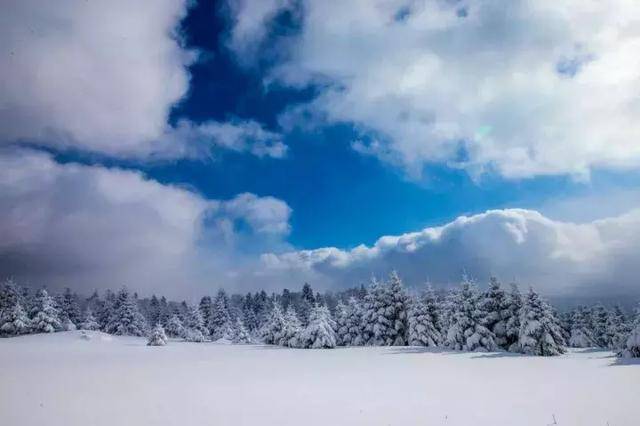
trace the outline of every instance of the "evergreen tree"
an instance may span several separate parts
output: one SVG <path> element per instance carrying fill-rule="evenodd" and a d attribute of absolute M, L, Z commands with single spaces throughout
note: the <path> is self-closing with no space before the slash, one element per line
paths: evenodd
<path fill-rule="evenodd" d="M 80 325 L 80 329 L 85 330 L 99 330 L 100 326 L 97 321 L 93 314 L 92 310 L 89 307 L 85 312 L 84 320 L 83 321 Z"/>
<path fill-rule="evenodd" d="M 31 325 L 28 315 L 22 307 L 19 301 L 16 299 L 12 307 L 4 307 L 0 312 L 0 336 L 15 336 L 29 333 Z"/>
<path fill-rule="evenodd" d="M 2 311 L 6 309 L 12 311 L 18 302 L 24 309 L 25 301 L 21 293 L 20 287 L 18 285 L 15 281 L 11 279 L 6 279 L 0 289 L 0 316 L 2 313 Z"/>
<path fill-rule="evenodd" d="M 609 314 L 605 307 L 600 303 L 599 303 L 592 307 L 590 319 L 591 319 L 591 330 L 593 338 L 595 345 L 602 348 L 606 348 L 608 346 L 607 337 L 607 323 Z"/>
<path fill-rule="evenodd" d="M 637 307 L 635 318 L 631 327 L 631 331 L 627 337 L 625 343 L 624 349 L 617 355 L 625 358 L 640 358 L 640 306 Z"/>
<path fill-rule="evenodd" d="M 407 344 L 408 332 L 408 317 L 409 299 L 404 288 L 403 284 L 396 271 L 392 271 L 389 278 L 388 290 L 391 304 L 388 316 L 391 326 L 389 330 L 390 334 L 389 339 L 392 346 L 402 346 Z"/>
<path fill-rule="evenodd" d="M 185 329 L 182 322 L 177 314 L 173 314 L 167 322 L 165 330 L 169 337 L 177 338 L 185 336 Z"/>
<path fill-rule="evenodd" d="M 574 311 L 572 315 L 570 335 L 568 344 L 572 347 L 579 348 L 586 348 L 596 346 L 596 345 L 590 331 L 588 321 L 588 314 L 584 307 L 580 307 Z"/>
<path fill-rule="evenodd" d="M 273 306 L 272 302 L 269 299 L 265 291 L 263 290 L 255 294 L 254 301 L 254 306 L 257 328 L 260 329 L 268 322 Z"/>
<path fill-rule="evenodd" d="M 161 312 L 160 301 L 154 293 L 149 302 L 147 310 L 147 315 L 146 317 L 149 324 L 153 324 L 155 325 L 161 322 Z"/>
<path fill-rule="evenodd" d="M 244 298 L 242 304 L 242 319 L 249 332 L 251 333 L 255 332 L 258 328 L 258 323 L 255 311 L 252 294 L 248 293 Z"/>
<path fill-rule="evenodd" d="M 491 277 L 489 287 L 480 303 L 480 308 L 486 313 L 485 326 L 494 333 L 496 345 L 504 349 L 508 349 L 507 340 L 507 323 L 510 312 L 509 299 L 498 281 L 495 277 Z"/>
<path fill-rule="evenodd" d="M 301 333 L 300 342 L 300 346 L 304 348 L 334 348 L 336 344 L 335 324 L 327 307 L 322 305 L 315 305 L 310 314 L 309 323 Z"/>
<path fill-rule="evenodd" d="M 200 299 L 199 310 L 201 315 L 204 322 L 204 324 L 208 331 L 208 334 L 213 334 L 214 328 L 212 321 L 213 309 L 213 302 L 211 296 L 205 296 Z"/>
<path fill-rule="evenodd" d="M 165 346 L 167 343 L 167 337 L 164 329 L 160 323 L 158 322 L 153 329 L 149 335 L 147 345 L 150 346 Z"/>
<path fill-rule="evenodd" d="M 252 343 L 252 339 L 245 326 L 241 318 L 237 317 L 234 324 L 233 331 L 232 342 L 235 344 L 247 344 Z"/>
<path fill-rule="evenodd" d="M 229 339 L 231 338 L 231 319 L 229 311 L 229 301 L 226 292 L 223 290 L 219 290 L 214 302 L 212 311 L 210 328 L 211 332 L 211 337 L 214 341 L 222 338 Z"/>
<path fill-rule="evenodd" d="M 607 322 L 607 329 L 606 336 L 607 348 L 617 350 L 623 349 L 626 343 L 626 340 L 631 331 L 631 328 L 626 319 L 622 309 L 618 304 L 609 312 L 609 316 Z"/>
<path fill-rule="evenodd" d="M 438 345 L 441 339 L 441 336 L 434 323 L 431 314 L 428 309 L 426 304 L 421 298 L 417 298 L 412 302 L 409 314 L 409 326 L 408 341 L 410 345 L 417 346 L 421 346 L 434 347 Z"/>
<path fill-rule="evenodd" d="M 65 330 L 75 330 L 80 323 L 82 318 L 77 295 L 71 292 L 70 288 L 65 288 L 65 289 L 59 300 L 59 315 Z"/>
<path fill-rule="evenodd" d="M 294 348 L 299 347 L 300 343 L 299 341 L 302 329 L 302 325 L 297 315 L 295 310 L 291 304 L 285 313 L 284 320 L 284 327 L 283 331 L 282 336 L 279 343 L 280 345 Z"/>
<path fill-rule="evenodd" d="M 345 330 L 341 332 L 340 338 L 344 346 L 362 346 L 364 343 L 363 339 L 362 320 L 363 315 L 360 301 L 354 297 L 350 297 L 346 309 L 347 316 L 345 322 Z"/>
<path fill-rule="evenodd" d="M 505 323 L 505 337 L 504 347 L 511 352 L 519 352 L 518 344 L 519 340 L 520 324 L 520 315 L 523 303 L 522 297 L 517 285 L 513 282 L 511 285 L 511 292 L 506 294 L 506 304 L 507 308 L 505 314 L 506 318 Z"/>
<path fill-rule="evenodd" d="M 54 300 L 50 297 L 45 289 L 41 289 L 36 295 L 34 303 L 34 311 L 31 321 L 32 330 L 37 333 L 39 332 L 50 333 L 61 330 L 62 326 L 59 319 L 58 311 L 54 304 Z"/>
<path fill-rule="evenodd" d="M 298 315 L 304 327 L 309 323 L 310 312 L 316 301 L 313 291 L 311 287 L 308 283 L 305 283 L 302 288 L 300 304 L 298 310 Z"/>
<path fill-rule="evenodd" d="M 185 330 L 185 339 L 189 341 L 200 342 L 204 341 L 208 335 L 208 331 L 205 325 L 199 308 L 193 305 L 187 305 L 187 309 L 185 313 L 185 317 L 183 323 Z"/>
<path fill-rule="evenodd" d="M 336 334 L 337 339 L 336 344 L 340 346 L 346 346 L 350 339 L 349 334 L 348 319 L 349 315 L 348 314 L 347 307 L 340 300 L 337 305 L 335 310 Z"/>
<path fill-rule="evenodd" d="M 280 306 L 276 302 L 266 322 L 261 329 L 261 336 L 264 343 L 276 345 L 280 344 L 284 335 L 285 323 Z"/>
<path fill-rule="evenodd" d="M 364 301 L 363 318 L 363 337 L 366 344 L 376 346 L 389 346 L 394 342 L 395 333 L 391 331 L 394 325 L 392 316 L 393 312 L 391 296 L 387 285 L 380 283 L 374 278 Z"/>
<path fill-rule="evenodd" d="M 146 334 L 147 326 L 145 319 L 139 310 L 136 298 L 130 294 L 126 287 L 122 287 L 118 293 L 114 305 L 113 310 L 105 331 L 110 334 L 121 335 L 143 336 Z"/>
<path fill-rule="evenodd" d="M 113 315 L 114 308 L 116 303 L 116 297 L 114 293 L 110 290 L 106 290 L 104 300 L 101 304 L 97 312 L 97 320 L 100 325 L 100 330 L 106 331 L 110 320 Z"/>
<path fill-rule="evenodd" d="M 495 351 L 498 347 L 495 342 L 493 333 L 485 326 L 486 322 L 486 314 L 482 309 L 480 305 L 480 296 L 474 284 L 465 277 L 461 286 L 460 290 L 452 295 L 454 297 L 449 301 L 452 303 L 448 329 L 445 341 L 445 346 L 455 350 L 472 351 Z"/>
<path fill-rule="evenodd" d="M 163 295 L 160 299 L 160 316 L 159 320 L 162 325 L 166 325 L 168 321 L 172 314 L 167 300 Z"/>
<path fill-rule="evenodd" d="M 533 289 L 530 289 L 524 301 L 520 317 L 519 350 L 525 354 L 547 356 L 558 355 L 565 352 L 564 341 L 558 323 L 549 305 L 543 300 L 539 296 Z"/>

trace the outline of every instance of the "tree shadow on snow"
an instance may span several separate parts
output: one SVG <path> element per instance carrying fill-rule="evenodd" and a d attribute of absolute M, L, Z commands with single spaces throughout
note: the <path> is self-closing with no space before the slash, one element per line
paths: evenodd
<path fill-rule="evenodd" d="M 634 365 L 636 366 L 640 366 L 640 358 L 623 358 L 615 356 L 612 356 L 613 360 L 611 364 L 608 365 L 611 366 L 630 366 Z"/>
<path fill-rule="evenodd" d="M 470 358 L 475 359 L 484 359 L 505 358 L 517 358 L 531 357 L 533 356 L 519 353 L 508 352 L 504 352 L 479 353 L 477 353 Z"/>
<path fill-rule="evenodd" d="M 447 350 L 443 348 L 431 347 L 409 346 L 407 347 L 387 347 L 392 349 L 383 353 L 385 355 L 408 354 L 422 354 L 426 353 L 439 354 L 457 354 L 463 352 L 454 352 Z"/>

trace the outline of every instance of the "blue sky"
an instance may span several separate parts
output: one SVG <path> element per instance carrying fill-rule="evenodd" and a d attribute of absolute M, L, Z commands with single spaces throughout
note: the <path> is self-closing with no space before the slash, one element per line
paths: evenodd
<path fill-rule="evenodd" d="M 0 188 L 5 239 L 0 275 L 12 275 L 33 283 L 109 286 L 114 282 L 139 281 L 142 291 L 160 286 L 182 294 L 218 286 L 239 288 L 295 286 L 306 280 L 322 287 L 344 287 L 397 268 L 411 286 L 428 280 L 447 286 L 466 270 L 483 282 L 492 274 L 533 284 L 550 293 L 626 293 L 638 290 L 632 279 L 640 220 L 640 159 L 637 99 L 632 96 L 640 87 L 640 66 L 634 53 L 640 40 L 630 28 L 639 8 L 619 0 L 619 7 L 593 11 L 554 2 L 410 1 L 228 0 L 214 1 L 159 0 L 130 5 L 121 0 L 99 5 L 71 2 L 55 9 L 37 0 L 26 0 L 8 10 L 1 47 L 6 65 L 0 76 L 7 82 L 0 94 L 0 159 L 5 169 Z M 189 282 L 176 289 L 174 281 Z"/>

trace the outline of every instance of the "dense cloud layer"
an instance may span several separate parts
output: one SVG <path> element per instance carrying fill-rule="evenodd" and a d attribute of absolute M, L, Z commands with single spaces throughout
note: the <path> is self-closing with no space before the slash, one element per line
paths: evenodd
<path fill-rule="evenodd" d="M 289 231 L 290 210 L 286 203 L 271 197 L 258 197 L 252 194 L 241 194 L 228 201 L 208 200 L 181 188 L 163 185 L 145 178 L 137 172 L 69 164 L 58 164 L 46 154 L 28 151 L 13 151 L 0 155 L 0 276 L 13 276 L 28 285 L 68 286 L 85 293 L 95 288 L 114 288 L 126 284 L 144 293 L 154 291 L 179 296 L 200 294 L 222 286 L 231 287 L 242 284 L 235 268 L 247 268 L 246 272 L 250 277 L 253 258 L 244 253 L 242 245 L 276 249 Z"/>
<path fill-rule="evenodd" d="M 553 221 L 534 211 L 517 209 L 495 210 L 469 217 L 463 216 L 445 225 L 399 236 L 387 236 L 380 238 L 371 248 L 363 245 L 350 250 L 327 248 L 292 252 L 280 255 L 272 254 L 263 255 L 264 266 L 275 273 L 295 271 L 319 282 L 345 286 L 353 286 L 369 280 L 371 274 L 384 275 L 396 268 L 411 285 L 419 285 L 429 281 L 439 286 L 458 282 L 464 273 L 483 281 L 494 275 L 505 281 L 513 280 L 526 285 L 532 285 L 550 295 L 606 295 L 640 294 L 637 278 L 640 274 L 640 210 L 634 210 L 622 216 L 581 224 Z"/>
<path fill-rule="evenodd" d="M 286 150 L 279 135 L 267 131 L 254 121 L 221 123 L 213 121 L 197 125 L 184 120 L 177 128 L 172 128 L 167 122 L 171 108 L 187 94 L 190 76 L 186 67 L 198 54 L 182 47 L 177 29 L 187 10 L 188 0 L 100 1 L 68 0 L 58 1 L 22 0 L 4 3 L 0 23 L 2 31 L 0 49 L 4 58 L 0 62 L 0 143 L 28 142 L 60 148 L 74 148 L 119 156 L 164 157 L 207 155 L 216 147 L 250 152 L 260 156 L 282 157 Z"/>
<path fill-rule="evenodd" d="M 634 0 L 594 1 L 517 0 L 419 1 L 395 0 L 361 0 L 349 1 L 303 0 L 298 8 L 294 1 L 265 1 L 262 8 L 236 7 L 230 46 L 245 63 L 268 34 L 278 14 L 289 9 L 301 14 L 301 30 L 280 46 L 288 48 L 268 80 L 273 83 L 299 87 L 319 83 L 320 95 L 311 103 L 292 110 L 282 120 L 289 125 L 308 125 L 310 116 L 318 123 L 352 122 L 362 131 L 363 139 L 353 142 L 356 148 L 403 166 L 410 174 L 419 174 L 426 162 L 445 162 L 478 173 L 492 167 L 505 177 L 526 177 L 549 174 L 570 174 L 584 179 L 594 167 L 623 169 L 640 165 L 640 107 L 636 95 L 640 90 L 640 3 Z"/>

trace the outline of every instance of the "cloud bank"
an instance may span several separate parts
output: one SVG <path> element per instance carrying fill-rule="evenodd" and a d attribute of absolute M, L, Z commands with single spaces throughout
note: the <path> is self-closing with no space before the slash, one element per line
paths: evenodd
<path fill-rule="evenodd" d="M 0 155 L 0 252 L 0 277 L 13 276 L 31 286 L 45 285 L 56 288 L 67 286 L 85 293 L 97 288 L 116 288 L 124 284 L 144 293 L 155 291 L 174 296 L 197 295 L 223 287 L 242 287 L 244 277 L 236 275 L 238 269 L 250 277 L 255 257 L 245 252 L 244 246 L 277 249 L 289 231 L 290 208 L 282 200 L 245 193 L 228 200 L 209 200 L 179 187 L 163 185 L 136 172 L 73 164 L 57 164 L 48 154 L 19 150 Z"/>
<path fill-rule="evenodd" d="M 515 0 L 466 0 L 462 1 L 360 0 L 352 1 L 302 0 L 297 8 L 292 1 L 262 2 L 263 8 L 236 7 L 229 45 L 245 63 L 262 51 L 254 48 L 264 41 L 279 12 L 293 9 L 300 14 L 300 30 L 281 45 L 285 51 L 266 82 L 299 88 L 313 84 L 320 88 L 320 95 L 310 103 L 293 109 L 281 120 L 291 126 L 307 125 L 310 119 L 317 124 L 352 122 L 364 136 L 355 147 L 403 167 L 410 175 L 419 175 L 426 163 L 437 162 L 465 168 L 475 175 L 491 169 L 509 178 L 564 174 L 586 179 L 593 168 L 625 169 L 640 166 L 640 105 L 635 94 L 640 91 L 640 4 L 634 0 L 593 1 Z"/>
<path fill-rule="evenodd" d="M 3 57 L 0 66 L 0 143 L 28 142 L 60 149 L 72 148 L 121 157 L 146 158 L 151 155 L 162 158 L 209 155 L 212 149 L 221 148 L 252 153 L 261 156 L 282 157 L 286 150 L 280 135 L 265 130 L 258 122 L 246 121 L 193 123 L 183 120 L 175 129 L 167 123 L 171 109 L 188 93 L 190 77 L 187 66 L 197 58 L 197 52 L 184 49 L 178 27 L 187 12 L 188 0 L 100 1 L 68 0 L 57 1 L 25 0 L 7 3 L 0 18 L 0 47 Z"/>
<path fill-rule="evenodd" d="M 427 228 L 421 231 L 397 236 L 383 236 L 371 247 L 362 245 L 350 250 L 343 250 L 332 247 L 291 252 L 280 254 L 269 253 L 262 256 L 263 265 L 274 274 L 296 272 L 318 282 L 344 286 L 353 286 L 367 282 L 371 274 L 384 275 L 396 268 L 410 285 L 420 285 L 427 281 L 444 286 L 458 282 L 464 272 L 484 282 L 493 274 L 504 281 L 514 280 L 521 284 L 534 286 L 549 295 L 640 295 L 637 279 L 640 273 L 640 209 L 620 216 L 579 224 L 552 220 L 535 211 L 518 209 L 504 210 L 494 210 L 468 217 L 462 216 L 444 226 Z"/>

